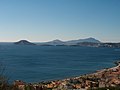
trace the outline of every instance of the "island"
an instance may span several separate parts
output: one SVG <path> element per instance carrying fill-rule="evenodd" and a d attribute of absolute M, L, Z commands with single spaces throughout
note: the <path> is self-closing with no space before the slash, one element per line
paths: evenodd
<path fill-rule="evenodd" d="M 14 44 L 19 45 L 37 45 L 34 43 L 32 43 L 26 40 L 21 40 L 19 41 L 14 43 Z"/>

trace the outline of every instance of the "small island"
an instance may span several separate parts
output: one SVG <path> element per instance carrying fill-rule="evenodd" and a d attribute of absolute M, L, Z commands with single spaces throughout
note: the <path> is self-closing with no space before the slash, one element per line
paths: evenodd
<path fill-rule="evenodd" d="M 37 45 L 26 40 L 21 40 L 19 41 L 14 43 L 14 44 L 19 45 Z"/>

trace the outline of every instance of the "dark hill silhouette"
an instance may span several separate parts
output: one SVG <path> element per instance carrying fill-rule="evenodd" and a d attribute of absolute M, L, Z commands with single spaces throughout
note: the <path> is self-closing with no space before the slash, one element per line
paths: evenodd
<path fill-rule="evenodd" d="M 21 40 L 19 41 L 14 43 L 14 44 L 19 45 L 37 45 L 26 40 Z"/>

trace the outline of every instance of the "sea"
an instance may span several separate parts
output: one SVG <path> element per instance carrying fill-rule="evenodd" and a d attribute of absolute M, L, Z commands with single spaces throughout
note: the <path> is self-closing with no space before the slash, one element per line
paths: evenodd
<path fill-rule="evenodd" d="M 13 82 L 15 80 L 21 80 L 25 82 L 32 83 L 45 81 L 62 79 L 74 77 L 86 74 L 89 74 L 101 69 L 108 68 L 115 66 L 114 62 L 120 60 L 120 49 L 116 48 L 94 47 L 90 47 L 70 46 L 49 46 L 29 45 L 15 45 L 11 43 L 0 43 L 0 65 L 5 67 L 4 73 L 1 74 L 4 74 L 9 80 L 9 82 Z M 1 66 L 0 69 L 2 69 Z"/>

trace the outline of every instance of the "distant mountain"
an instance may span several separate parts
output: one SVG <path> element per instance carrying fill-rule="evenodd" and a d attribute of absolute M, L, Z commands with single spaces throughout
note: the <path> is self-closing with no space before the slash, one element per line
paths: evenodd
<path fill-rule="evenodd" d="M 94 38 L 90 37 L 90 38 L 83 39 L 79 39 L 79 41 L 83 42 L 87 42 L 96 43 L 102 43 L 100 41 Z"/>
<path fill-rule="evenodd" d="M 94 38 L 85 38 L 87 39 L 82 39 L 74 40 L 66 41 L 62 41 L 58 39 L 51 41 L 40 44 L 41 45 L 51 45 L 55 46 L 62 45 L 78 45 L 76 44 L 84 42 L 95 43 L 102 43 L 100 41 Z"/>
<path fill-rule="evenodd" d="M 26 40 L 21 40 L 19 41 L 14 43 L 14 44 L 19 45 L 37 45 Z"/>
<path fill-rule="evenodd" d="M 66 41 L 66 43 L 64 44 L 69 45 L 75 45 L 79 43 L 87 42 L 92 43 L 102 43 L 100 41 L 94 38 L 85 38 L 87 39 L 82 39 L 74 40 Z"/>
<path fill-rule="evenodd" d="M 60 45 L 64 45 L 64 42 L 58 39 L 44 43 L 40 44 L 43 45 L 51 45 L 55 46 Z"/>
<path fill-rule="evenodd" d="M 67 41 L 62 41 L 57 39 L 52 41 L 41 43 L 38 44 L 38 43 L 35 44 L 30 42 L 26 40 L 21 40 L 17 42 L 16 42 L 13 44 L 20 45 L 34 45 L 49 46 L 79 46 L 94 47 L 103 47 L 116 48 L 120 48 L 120 43 L 103 43 L 98 40 L 94 38 L 88 38 L 84 39 L 73 40 Z"/>

